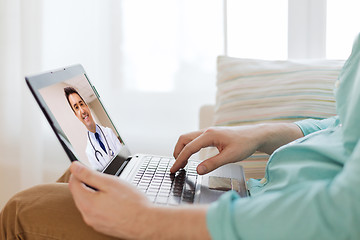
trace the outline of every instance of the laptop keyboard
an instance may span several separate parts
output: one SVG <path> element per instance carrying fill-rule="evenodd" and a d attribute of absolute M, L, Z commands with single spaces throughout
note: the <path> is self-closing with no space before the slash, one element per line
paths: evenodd
<path fill-rule="evenodd" d="M 145 193 L 149 199 L 151 201 L 156 204 L 165 205 L 174 205 L 190 203 L 194 202 L 196 183 L 198 176 L 196 169 L 198 162 L 190 161 L 185 168 L 180 170 L 174 174 L 170 174 L 170 169 L 175 161 L 173 158 L 146 156 L 142 164 L 132 182 L 137 188 Z"/>

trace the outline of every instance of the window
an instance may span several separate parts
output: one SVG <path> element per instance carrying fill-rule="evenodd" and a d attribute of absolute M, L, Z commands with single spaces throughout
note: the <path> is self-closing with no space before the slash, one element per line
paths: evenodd
<path fill-rule="evenodd" d="M 326 51 L 326 57 L 332 59 L 346 59 L 349 55 L 351 51 L 352 44 L 355 38 L 360 31 L 359 25 L 360 21 L 360 16 L 359 12 L 360 6 L 360 0 L 327 0 L 327 34 L 326 38 L 327 42 Z"/>
<path fill-rule="evenodd" d="M 245 0 L 227 0 L 227 19 L 228 51 L 228 55 L 232 56 L 248 58 L 277 59 L 286 59 L 288 46 L 287 42 L 288 28 L 288 0 L 275 0 L 271 1 L 267 0 L 255 0 L 251 1 Z"/>
<path fill-rule="evenodd" d="M 203 0 L 157 0 L 151 1 L 143 0 L 135 1 L 122 1 L 120 13 L 123 28 L 121 29 L 122 37 L 121 53 L 123 57 L 123 69 L 124 87 L 130 90 L 153 92 L 192 91 L 201 91 L 207 84 L 213 92 L 216 72 L 216 56 L 222 54 L 223 50 L 222 19 L 222 0 L 211 1 Z"/>
<path fill-rule="evenodd" d="M 289 58 L 296 59 L 317 58 L 346 59 L 349 55 L 352 45 L 354 39 L 360 30 L 357 25 L 360 21 L 360 16 L 357 12 L 360 7 L 360 2 L 356 0 L 275 0 L 268 1 L 264 0 L 255 0 L 251 1 L 241 0 L 224 0 L 227 5 L 227 43 L 228 55 L 232 56 L 248 58 L 277 59 L 284 59 Z"/>

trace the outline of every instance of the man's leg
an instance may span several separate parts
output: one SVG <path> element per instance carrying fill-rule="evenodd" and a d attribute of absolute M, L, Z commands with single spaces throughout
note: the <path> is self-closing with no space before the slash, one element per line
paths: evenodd
<path fill-rule="evenodd" d="M 4 240 L 15 239 L 25 239 L 29 240 L 34 239 L 113 239 L 113 238 L 100 234 L 84 223 L 82 218 L 74 203 L 70 192 L 68 188 L 68 184 L 62 183 L 40 185 L 21 192 L 12 197 L 6 205 L 0 214 L 0 239 Z"/>

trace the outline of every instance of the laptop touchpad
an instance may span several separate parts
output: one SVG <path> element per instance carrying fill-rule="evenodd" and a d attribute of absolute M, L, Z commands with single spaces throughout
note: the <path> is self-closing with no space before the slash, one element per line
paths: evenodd
<path fill-rule="evenodd" d="M 240 182 L 239 180 L 231 178 L 219 177 L 214 176 L 210 176 L 209 179 L 209 189 L 224 191 L 235 190 L 235 191 L 239 192 L 241 191 Z"/>
<path fill-rule="evenodd" d="M 224 191 L 228 191 L 232 189 L 231 180 L 231 178 L 221 177 L 214 176 L 210 176 L 209 179 L 209 189 Z"/>

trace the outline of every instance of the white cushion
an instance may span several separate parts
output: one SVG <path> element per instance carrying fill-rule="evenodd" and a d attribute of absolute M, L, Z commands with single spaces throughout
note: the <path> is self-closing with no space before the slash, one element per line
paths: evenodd
<path fill-rule="evenodd" d="M 314 60 L 292 61 L 274 61 L 236 58 L 223 56 L 219 56 L 218 60 L 217 97 L 216 102 L 214 120 L 214 125 L 223 126 L 250 124 L 262 122 L 269 122 L 284 121 L 291 122 L 308 118 L 312 118 L 321 119 L 336 115 L 335 102 L 333 94 L 333 86 L 343 65 L 344 61 L 338 60 Z"/>
<path fill-rule="evenodd" d="M 222 56 L 218 56 L 217 96 L 214 113 L 213 125 L 220 126 L 229 126 L 253 124 L 267 122 L 292 122 L 308 118 L 321 119 L 336 115 L 335 100 L 333 93 L 334 84 L 345 61 L 337 60 L 313 60 L 291 61 L 273 61 L 250 59 L 245 59 Z M 246 160 L 239 163 L 244 166 L 247 178 L 263 178 L 265 166 L 269 155 L 257 152 Z M 218 153 L 217 148 L 208 148 L 201 153 L 202 160 L 208 158 Z"/>

